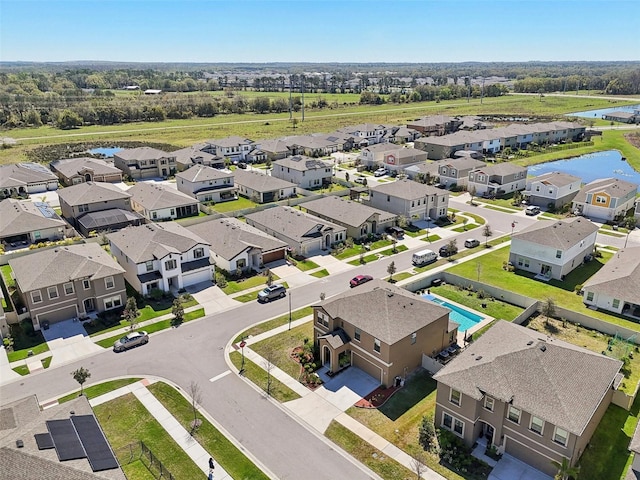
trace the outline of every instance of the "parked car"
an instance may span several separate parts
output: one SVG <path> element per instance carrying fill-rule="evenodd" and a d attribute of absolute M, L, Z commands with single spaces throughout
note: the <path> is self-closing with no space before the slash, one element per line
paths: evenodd
<path fill-rule="evenodd" d="M 121 338 L 114 343 L 113 351 L 120 352 L 148 343 L 149 339 L 147 332 L 143 331 L 138 331 L 136 332 L 132 332 Z"/>
<path fill-rule="evenodd" d="M 530 205 L 525 210 L 525 214 L 529 216 L 534 216 L 540 213 L 541 211 L 539 207 L 538 206 Z"/>
<path fill-rule="evenodd" d="M 380 177 L 386 175 L 388 173 L 386 169 L 387 168 L 381 167 L 376 170 L 375 169 L 374 176 L 376 177 Z"/>
<path fill-rule="evenodd" d="M 448 257 L 457 254 L 458 250 L 458 248 L 451 245 L 443 245 L 439 250 L 439 255 L 442 257 Z"/>
<path fill-rule="evenodd" d="M 467 248 L 474 248 L 480 245 L 480 242 L 476 239 L 467 239 L 466 241 L 465 239 L 464 246 Z"/>
<path fill-rule="evenodd" d="M 355 183 L 361 184 L 365 184 L 366 180 L 365 177 L 359 176 L 354 179 Z"/>
<path fill-rule="evenodd" d="M 412 263 L 416 266 L 421 266 L 437 261 L 437 254 L 428 249 L 417 252 L 412 255 Z"/>
<path fill-rule="evenodd" d="M 357 275 L 357 276 L 350 280 L 350 287 L 353 288 L 357 286 L 361 285 L 374 279 L 373 278 L 373 277 L 369 275 Z"/>
<path fill-rule="evenodd" d="M 286 289 L 283 285 L 276 284 L 268 286 L 264 289 L 258 293 L 258 301 L 262 303 L 270 302 L 272 300 L 285 297 L 286 295 Z"/>
<path fill-rule="evenodd" d="M 243 169 L 247 169 L 247 163 L 243 162 L 239 162 L 237 165 L 238 168 Z"/>
<path fill-rule="evenodd" d="M 404 236 L 404 230 L 400 227 L 394 226 L 390 226 L 385 229 L 386 233 L 387 233 L 396 237 L 396 238 L 400 238 Z"/>

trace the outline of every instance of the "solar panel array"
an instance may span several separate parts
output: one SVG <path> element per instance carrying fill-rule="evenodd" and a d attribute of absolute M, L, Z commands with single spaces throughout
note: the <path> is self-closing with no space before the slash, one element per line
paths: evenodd
<path fill-rule="evenodd" d="M 49 420 L 46 422 L 47 428 L 52 438 L 59 460 L 63 461 L 86 458 L 86 454 L 81 442 L 70 419 L 63 419 L 61 420 Z"/>

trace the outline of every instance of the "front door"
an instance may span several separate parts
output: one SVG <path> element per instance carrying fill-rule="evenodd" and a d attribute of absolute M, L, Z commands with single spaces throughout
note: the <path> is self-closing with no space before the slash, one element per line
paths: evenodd
<path fill-rule="evenodd" d="M 84 308 L 86 313 L 92 312 L 96 310 L 95 303 L 95 299 L 93 298 L 89 298 L 84 300 Z"/>

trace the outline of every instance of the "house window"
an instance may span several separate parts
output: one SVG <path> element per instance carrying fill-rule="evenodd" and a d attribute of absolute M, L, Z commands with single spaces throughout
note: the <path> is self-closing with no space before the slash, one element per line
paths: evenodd
<path fill-rule="evenodd" d="M 194 258 L 200 258 L 204 257 L 204 248 L 198 248 L 194 250 Z"/>
<path fill-rule="evenodd" d="M 42 302 L 42 298 L 40 290 L 35 290 L 37 291 L 32 291 L 31 294 L 32 303 L 38 303 Z"/>
<path fill-rule="evenodd" d="M 107 289 L 111 289 L 115 287 L 114 279 L 113 276 L 110 276 L 105 278 L 105 288 Z"/>
<path fill-rule="evenodd" d="M 588 292 L 587 295 L 586 300 L 589 301 L 593 301 L 594 297 L 594 292 Z"/>
<path fill-rule="evenodd" d="M 90 211 L 89 210 L 89 208 L 87 204 L 83 204 L 78 206 L 78 211 L 81 213 Z"/>
<path fill-rule="evenodd" d="M 453 431 L 460 436 L 463 436 L 464 426 L 464 422 L 463 422 L 458 419 L 454 419 L 454 426 Z"/>
<path fill-rule="evenodd" d="M 562 256 L 562 252 L 561 250 L 557 250 L 556 253 L 556 258 L 560 259 Z"/>
<path fill-rule="evenodd" d="M 361 330 L 359 328 L 355 328 L 354 337 L 355 340 L 360 341 L 361 339 Z"/>
<path fill-rule="evenodd" d="M 152 214 L 152 218 L 155 219 L 157 219 L 157 212 L 153 212 Z"/>
<path fill-rule="evenodd" d="M 121 297 L 119 296 L 115 296 L 108 298 L 104 299 L 104 302 L 105 310 L 107 310 L 119 307 L 122 305 Z"/>
<path fill-rule="evenodd" d="M 374 351 L 379 353 L 381 350 L 381 343 L 379 339 L 375 338 L 374 339 Z"/>
<path fill-rule="evenodd" d="M 417 340 L 417 333 L 415 332 L 414 331 L 411 335 L 411 344 L 415 344 Z"/>
<path fill-rule="evenodd" d="M 52 286 L 47 289 L 49 299 L 53 299 L 58 298 L 58 291 L 57 286 Z"/>
<path fill-rule="evenodd" d="M 618 299 L 614 299 L 612 302 L 612 308 L 619 308 L 620 300 Z"/>
<path fill-rule="evenodd" d="M 512 406 L 510 406 L 508 412 L 508 419 L 514 422 L 519 424 L 520 420 L 521 412 L 520 410 Z"/>
<path fill-rule="evenodd" d="M 146 272 L 150 272 L 153 271 L 154 265 L 152 260 L 145 262 Z"/>
<path fill-rule="evenodd" d="M 553 441 L 561 445 L 566 446 L 567 443 L 568 433 L 567 431 L 559 427 L 555 427 L 553 438 Z"/>
<path fill-rule="evenodd" d="M 451 388 L 450 393 L 450 402 L 454 404 L 455 405 L 460 406 L 461 400 L 461 392 L 457 390 Z"/>
<path fill-rule="evenodd" d="M 390 197 L 391 196 L 387 195 L 387 202 L 390 202 Z"/>
<path fill-rule="evenodd" d="M 74 293 L 74 290 L 73 283 L 69 282 L 70 283 L 65 283 L 63 286 L 65 294 L 66 295 L 70 295 Z"/>
<path fill-rule="evenodd" d="M 530 430 L 540 435 L 542 435 L 544 426 L 544 421 L 541 419 L 537 417 L 533 416 L 531 416 Z"/>
<path fill-rule="evenodd" d="M 485 396 L 484 403 L 484 408 L 490 411 L 493 411 L 494 409 L 494 404 L 495 402 L 493 398 L 488 396 Z"/>
<path fill-rule="evenodd" d="M 83 288 L 86 290 L 90 289 L 90 281 L 86 279 L 84 280 L 83 281 Z"/>
<path fill-rule="evenodd" d="M 536 186 L 536 192 L 539 192 L 540 190 L 540 186 Z"/>
<path fill-rule="evenodd" d="M 453 417 L 450 415 L 446 413 L 443 413 L 443 417 L 442 426 L 450 430 L 452 429 L 453 421 Z"/>
<path fill-rule="evenodd" d="M 596 195 L 595 203 L 597 204 L 606 205 L 607 203 L 607 197 L 598 195 Z"/>
<path fill-rule="evenodd" d="M 318 323 L 326 327 L 330 326 L 329 325 L 329 321 L 328 318 L 324 313 L 320 312 L 318 312 L 317 317 Z"/>
<path fill-rule="evenodd" d="M 177 263 L 175 259 L 171 259 L 165 262 L 165 269 L 167 270 L 171 270 L 176 268 L 177 267 Z"/>
<path fill-rule="evenodd" d="M 170 215 L 173 216 L 175 215 L 175 209 L 171 209 L 170 211 Z"/>

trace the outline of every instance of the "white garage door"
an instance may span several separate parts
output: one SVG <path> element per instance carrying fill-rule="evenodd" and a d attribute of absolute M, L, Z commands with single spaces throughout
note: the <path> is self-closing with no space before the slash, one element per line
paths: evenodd
<path fill-rule="evenodd" d="M 199 270 L 186 273 L 188 274 L 183 274 L 183 285 L 184 287 L 212 280 L 212 276 L 211 272 L 208 268 L 204 270 Z"/>

